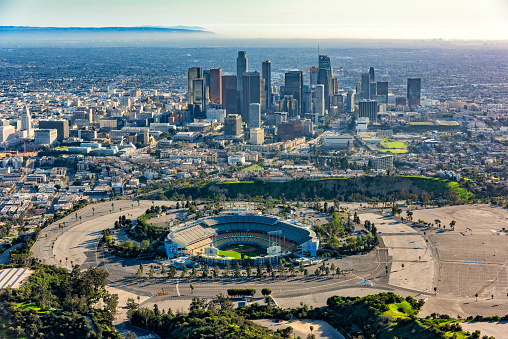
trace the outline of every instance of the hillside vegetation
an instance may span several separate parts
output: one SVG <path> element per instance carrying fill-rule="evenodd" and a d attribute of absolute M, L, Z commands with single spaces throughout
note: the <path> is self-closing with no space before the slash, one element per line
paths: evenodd
<path fill-rule="evenodd" d="M 196 197 L 213 198 L 221 194 L 230 199 L 241 198 L 265 198 L 269 196 L 276 199 L 303 200 L 318 198 L 327 199 L 337 199 L 345 201 L 365 201 L 372 200 L 409 199 L 417 200 L 424 191 L 432 198 L 440 198 L 452 192 L 457 200 L 467 201 L 472 197 L 471 193 L 457 184 L 440 178 L 399 176 L 364 176 L 355 178 L 339 179 L 301 180 L 278 182 L 272 182 L 259 180 L 252 182 L 209 183 L 205 185 L 172 189 L 165 192 L 166 197 L 171 199 L 182 195 Z"/>

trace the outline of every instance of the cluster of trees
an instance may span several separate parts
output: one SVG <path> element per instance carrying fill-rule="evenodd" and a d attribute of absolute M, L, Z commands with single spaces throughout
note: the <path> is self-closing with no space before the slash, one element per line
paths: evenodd
<path fill-rule="evenodd" d="M 249 296 L 254 296 L 256 292 L 256 290 L 251 288 L 230 288 L 232 289 L 228 289 L 227 292 L 228 296 L 234 297 Z"/>
<path fill-rule="evenodd" d="M 119 229 L 121 227 L 131 227 L 132 225 L 132 221 L 131 219 L 127 219 L 125 215 L 121 215 L 123 216 L 120 216 L 118 221 L 115 221 L 114 226 L 115 229 Z"/>
<path fill-rule="evenodd" d="M 188 313 L 179 313 L 175 314 L 170 310 L 161 312 L 156 304 L 153 309 L 143 308 L 138 308 L 136 304 L 131 301 L 128 313 L 132 325 L 153 331 L 162 338 L 186 338 L 190 339 L 211 338 L 227 338 L 250 339 L 269 338 L 273 339 L 292 338 L 292 328 L 273 331 L 254 323 L 247 319 L 270 318 L 290 319 L 287 311 L 268 305 L 264 306 L 256 304 L 246 307 L 235 309 L 228 297 L 219 295 L 211 300 L 196 297 L 192 300 Z"/>
<path fill-rule="evenodd" d="M 82 273 L 79 265 L 74 265 L 71 272 L 63 268 L 45 265 L 34 266 L 35 271 L 24 285 L 17 289 L 6 288 L 0 291 L 0 299 L 5 301 L 5 305 L 9 312 L 9 332 L 18 336 L 26 336 L 32 338 L 55 338 L 59 337 L 120 338 L 118 334 L 114 332 L 112 323 L 118 302 L 118 296 L 106 291 L 108 272 L 94 267 Z M 93 321 L 98 333 L 93 332 L 83 315 L 89 315 Z M 34 307 L 24 309 L 17 306 L 22 303 L 34 305 Z"/>

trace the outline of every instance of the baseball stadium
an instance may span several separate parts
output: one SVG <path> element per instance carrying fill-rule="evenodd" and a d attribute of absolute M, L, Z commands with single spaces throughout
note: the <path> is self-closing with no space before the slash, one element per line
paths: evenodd
<path fill-rule="evenodd" d="M 234 210 L 221 213 L 217 216 L 206 217 L 188 222 L 173 228 L 165 239 L 165 247 L 168 258 L 172 258 L 183 255 L 198 256 L 220 263 L 229 260 L 242 259 L 251 259 L 264 261 L 269 258 L 292 253 L 315 256 L 319 243 L 316 235 L 310 226 L 291 220 L 287 220 L 269 215 L 264 215 L 257 211 L 245 210 Z"/>

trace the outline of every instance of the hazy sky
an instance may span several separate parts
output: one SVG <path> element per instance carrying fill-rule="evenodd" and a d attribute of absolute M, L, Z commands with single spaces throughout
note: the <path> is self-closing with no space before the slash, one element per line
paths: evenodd
<path fill-rule="evenodd" d="M 33 26 L 172 26 L 176 25 L 199 26 L 217 33 L 223 37 L 256 38 L 396 38 L 495 39 L 508 39 L 508 0 L 427 0 L 423 1 L 405 0 L 251 0 L 47 0 L 0 0 L 0 25 Z"/>

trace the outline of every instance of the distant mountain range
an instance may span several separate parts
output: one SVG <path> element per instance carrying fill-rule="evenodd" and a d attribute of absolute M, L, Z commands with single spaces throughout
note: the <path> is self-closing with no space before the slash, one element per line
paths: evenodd
<path fill-rule="evenodd" d="M 95 33 L 130 32 L 134 32 L 138 33 L 143 32 L 172 33 L 212 33 L 203 28 L 196 26 L 174 26 L 170 27 L 148 26 L 120 27 L 45 27 L 23 26 L 0 26 L 0 33 L 47 33 L 51 32 L 64 33 Z"/>

